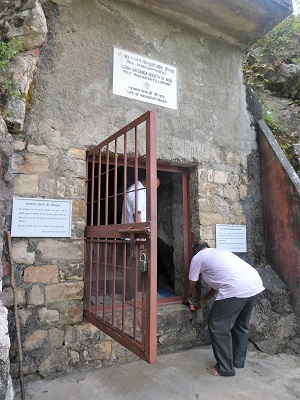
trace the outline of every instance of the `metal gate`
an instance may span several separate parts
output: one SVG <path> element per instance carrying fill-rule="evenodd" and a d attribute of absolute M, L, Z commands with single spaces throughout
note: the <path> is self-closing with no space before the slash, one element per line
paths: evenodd
<path fill-rule="evenodd" d="M 85 271 L 84 318 L 140 357 L 150 363 L 156 361 L 157 347 L 156 339 L 157 273 L 157 228 L 156 223 L 157 217 L 156 116 L 154 112 L 147 112 L 87 152 L 86 187 Z M 145 191 L 146 201 L 146 219 L 141 222 L 126 220 L 126 207 L 130 197 L 134 199 L 135 215 L 142 206 L 138 204 L 140 191 Z M 140 176 L 145 173 L 145 187 L 140 185 Z"/>

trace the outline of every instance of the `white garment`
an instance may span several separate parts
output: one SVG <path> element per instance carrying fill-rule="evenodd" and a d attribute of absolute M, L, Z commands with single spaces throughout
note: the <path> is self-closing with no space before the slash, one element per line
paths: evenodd
<path fill-rule="evenodd" d="M 218 292 L 216 300 L 220 300 L 233 297 L 242 298 L 247 298 L 255 295 L 264 290 L 261 278 L 258 273 L 254 268 L 234 254 L 227 250 L 211 248 L 207 248 L 198 252 L 191 261 L 189 275 L 189 280 L 198 282 L 199 274 L 202 274 L 202 279 L 212 288 Z"/>
<path fill-rule="evenodd" d="M 146 189 L 140 181 L 138 181 L 137 184 L 137 204 L 135 208 L 135 184 L 131 185 L 127 190 L 126 197 L 126 223 L 133 223 L 135 222 L 134 218 L 134 214 L 138 211 L 140 211 L 141 222 L 146 222 Z M 122 214 L 122 223 L 125 223 L 124 218 L 123 211 Z"/>

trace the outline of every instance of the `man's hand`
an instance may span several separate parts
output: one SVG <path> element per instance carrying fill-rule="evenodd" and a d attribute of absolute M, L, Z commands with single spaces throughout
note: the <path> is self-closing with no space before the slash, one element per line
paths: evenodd
<path fill-rule="evenodd" d="M 204 308 L 204 307 L 206 303 L 206 301 L 202 299 L 198 302 L 198 308 L 200 309 Z"/>

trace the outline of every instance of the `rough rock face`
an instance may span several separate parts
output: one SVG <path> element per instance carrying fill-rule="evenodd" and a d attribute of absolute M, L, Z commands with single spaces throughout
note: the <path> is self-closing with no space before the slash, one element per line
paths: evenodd
<path fill-rule="evenodd" d="M 22 132 L 25 118 L 26 108 L 26 104 L 29 100 L 31 87 L 35 76 L 39 60 L 39 52 L 38 48 L 44 43 L 47 33 L 47 23 L 41 6 L 38 1 L 24 1 L 20 3 L 11 0 L 6 2 L 8 7 L 2 9 L 3 16 L 0 20 L 0 28 L 2 32 L 2 40 L 8 40 L 13 37 L 21 41 L 24 52 L 12 59 L 5 71 L 0 70 L 0 80 L 3 82 L 9 82 L 9 93 L 5 96 L 1 95 L 0 102 L 1 114 L 10 128 L 10 132 L 17 133 Z"/>
<path fill-rule="evenodd" d="M 0 215 L 1 227 L 0 244 L 0 259 L 2 259 L 2 255 L 4 243 L 3 238 L 7 223 L 5 220 L 5 216 L 10 211 L 9 209 L 11 202 L 12 177 L 8 170 L 10 160 L 12 153 L 12 137 L 8 134 L 5 122 L 0 115 L 0 188 L 1 198 Z M 13 398 L 13 393 L 10 375 L 9 374 L 10 369 L 9 356 L 10 341 L 8 332 L 7 309 L 3 306 L 2 287 L 3 266 L 5 269 L 5 266 L 0 265 L 0 399 L 9 400 Z"/>
<path fill-rule="evenodd" d="M 12 146 L 12 138 L 7 129 L 8 124 L 12 133 L 22 132 L 25 118 L 26 103 L 36 71 L 39 59 L 37 51 L 26 51 L 11 61 L 6 71 L 0 70 L 0 81 L 11 82 L 11 92 L 19 91 L 20 96 L 12 95 L 5 96 L 1 95 L 0 104 L 0 189 L 1 196 L 0 217 L 1 224 L 0 228 L 1 232 L 0 239 L 0 260 L 2 257 L 4 242 L 4 233 L 9 225 L 6 216 L 10 214 L 12 191 L 12 177 L 10 163 L 13 151 Z M 24 50 L 31 50 L 40 46 L 45 40 L 47 32 L 47 23 L 41 5 L 35 0 L 2 0 L 0 6 L 0 28 L 3 40 L 9 39 L 13 36 L 22 41 Z M 9 400 L 13 399 L 13 390 L 10 375 L 10 366 L 9 357 L 10 341 L 8 332 L 7 309 L 3 306 L 2 287 L 3 266 L 0 270 L 0 385 L 0 399 Z"/>

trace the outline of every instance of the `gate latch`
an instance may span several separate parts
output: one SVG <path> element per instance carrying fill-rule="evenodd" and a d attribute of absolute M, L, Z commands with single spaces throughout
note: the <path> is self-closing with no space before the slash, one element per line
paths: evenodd
<path fill-rule="evenodd" d="M 146 254 L 144 252 L 140 252 L 139 261 L 138 259 L 138 264 L 137 268 L 139 272 L 146 272 L 147 270 L 147 265 Z"/>

